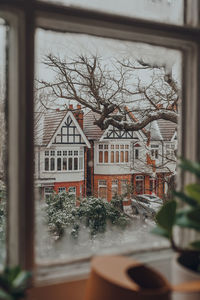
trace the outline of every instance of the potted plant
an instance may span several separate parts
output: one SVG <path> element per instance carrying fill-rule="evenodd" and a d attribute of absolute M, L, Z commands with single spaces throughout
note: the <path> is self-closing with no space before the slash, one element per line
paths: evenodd
<path fill-rule="evenodd" d="M 188 171 L 196 176 L 198 182 L 196 183 L 189 184 L 185 186 L 183 191 L 174 191 L 174 196 L 172 200 L 166 202 L 159 211 L 156 216 L 156 221 L 157 225 L 155 229 L 154 227 L 153 233 L 160 235 L 169 239 L 171 246 L 174 251 L 178 253 L 177 261 L 179 265 L 176 267 L 178 274 L 173 274 L 173 278 L 176 277 L 175 283 L 182 281 L 187 281 L 200 279 L 200 240 L 195 240 L 190 243 L 185 247 L 181 247 L 177 245 L 174 235 L 174 230 L 176 226 L 194 230 L 199 233 L 200 231 L 200 164 L 195 162 L 187 161 L 189 160 L 182 159 L 180 165 L 183 170 Z M 194 293 L 194 297 L 196 296 L 197 298 L 188 298 L 189 296 L 187 293 L 187 299 L 200 299 L 200 293 L 198 295 Z M 181 268 L 182 270 L 183 277 L 181 278 L 180 272 Z M 183 295 L 179 299 L 185 299 Z M 199 288 L 197 287 L 200 291 L 200 281 L 199 282 Z M 182 206 L 182 203 L 187 204 Z"/>
<path fill-rule="evenodd" d="M 18 266 L 14 267 L 5 267 L 4 271 L 0 274 L 0 299 L 3 300 L 14 300 L 23 299 L 26 295 L 26 290 L 28 286 L 29 278 L 31 277 L 31 273 L 26 271 L 20 270 L 22 269 Z"/>

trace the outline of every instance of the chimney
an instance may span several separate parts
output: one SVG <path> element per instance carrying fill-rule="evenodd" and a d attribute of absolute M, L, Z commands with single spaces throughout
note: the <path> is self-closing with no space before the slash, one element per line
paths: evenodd
<path fill-rule="evenodd" d="M 77 108 L 74 113 L 74 115 L 79 124 L 81 128 L 82 130 L 83 128 L 83 118 L 84 114 L 82 108 L 81 110 L 81 105 L 79 104 L 78 103 Z"/>
<path fill-rule="evenodd" d="M 70 104 L 69 106 L 69 110 L 73 110 L 73 104 Z"/>

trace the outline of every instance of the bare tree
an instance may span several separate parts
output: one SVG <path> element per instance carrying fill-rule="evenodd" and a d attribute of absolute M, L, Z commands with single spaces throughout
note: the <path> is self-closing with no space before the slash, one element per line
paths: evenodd
<path fill-rule="evenodd" d="M 166 72 L 165 66 L 150 65 L 141 61 L 134 61 L 126 58 L 120 61 L 113 59 L 112 66 L 111 63 L 106 65 L 100 57 L 94 56 L 89 57 L 83 56 L 79 56 L 75 59 L 66 60 L 50 54 L 45 57 L 43 63 L 55 72 L 54 82 L 42 80 L 39 81 L 40 89 L 45 89 L 45 92 L 52 101 L 58 101 L 58 99 L 65 99 L 69 105 L 69 101 L 76 101 L 84 107 L 87 107 L 97 114 L 95 122 L 103 131 L 110 125 L 112 125 L 120 130 L 135 131 L 142 129 L 154 120 L 163 119 L 176 123 L 178 114 L 177 107 L 179 96 L 177 84 L 173 79 L 171 75 Z M 151 78 L 150 82 L 145 82 L 140 79 L 137 73 L 142 71 L 148 72 L 148 76 Z M 138 118 L 133 122 L 128 121 L 127 116 L 131 111 L 137 112 Z"/>

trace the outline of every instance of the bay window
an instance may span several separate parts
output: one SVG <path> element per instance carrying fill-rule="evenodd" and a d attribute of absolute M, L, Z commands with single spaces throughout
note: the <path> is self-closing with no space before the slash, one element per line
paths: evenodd
<path fill-rule="evenodd" d="M 192 16 L 191 11 L 198 13 L 198 1 L 187 1 L 187 9 L 184 13 L 185 19 L 180 18 L 175 26 L 173 20 L 169 26 L 169 20 L 165 18 L 165 24 L 158 22 L 158 13 L 144 21 L 142 13 L 139 15 L 140 19 L 136 19 L 128 12 L 114 10 L 117 6 L 114 1 L 112 15 L 110 8 L 106 11 L 106 4 L 102 8 L 94 7 L 90 8 L 64 6 L 48 1 L 20 0 L 1 0 L 0 5 L 0 17 L 5 19 L 10 29 L 7 37 L 9 46 L 8 53 L 8 92 L 7 96 L 8 114 L 8 177 L 9 187 L 7 233 L 7 260 L 10 265 L 20 264 L 23 268 L 33 270 L 37 264 L 37 270 L 44 268 L 41 272 L 37 271 L 35 280 L 43 279 L 41 274 L 49 273 L 54 274 L 53 267 L 61 266 L 62 271 L 65 266 L 67 271 L 61 272 L 63 276 L 71 279 L 81 275 L 80 268 L 76 268 L 77 261 L 84 264 L 89 255 L 83 260 L 84 254 L 76 259 L 65 260 L 57 265 L 56 254 L 46 267 L 38 264 L 35 258 L 34 229 L 35 224 L 34 217 L 34 102 L 34 71 L 35 57 L 34 52 L 35 32 L 37 27 L 48 31 L 53 30 L 57 32 L 67 32 L 72 35 L 83 34 L 106 39 L 120 42 L 126 48 L 131 42 L 138 43 L 137 47 L 141 49 L 142 45 L 148 49 L 150 45 L 157 50 L 165 46 L 168 52 L 171 48 L 181 53 L 183 59 L 182 74 L 182 100 L 180 112 L 179 146 L 178 154 L 194 161 L 200 160 L 200 123 L 199 114 L 200 106 L 199 102 L 200 96 L 199 82 L 200 78 L 200 38 L 199 15 Z M 71 170 L 83 165 L 83 157 L 80 163 L 71 150 L 57 158 L 54 150 L 49 150 L 45 152 L 45 162 L 44 171 L 56 169 Z M 106 145 L 97 149 L 98 163 L 127 163 L 130 158 L 125 143 L 120 146 L 116 141 L 115 147 L 110 148 Z M 108 188 L 106 180 L 100 180 L 97 184 L 100 198 L 105 198 Z M 191 180 L 187 175 L 179 174 L 178 181 L 179 186 Z M 138 192 L 142 192 L 143 186 L 143 178 L 137 178 Z M 139 158 L 139 150 L 135 148 L 135 159 Z M 76 290 L 75 285 L 71 294 L 76 299 Z M 37 292 L 38 299 L 42 299 L 42 293 Z M 131 244 L 130 253 L 134 250 Z M 53 294 L 45 298 L 51 299 Z M 75 267 L 72 272 L 73 262 Z M 139 251 L 142 249 L 142 242 Z M 51 160 L 54 156 L 55 161 Z"/>

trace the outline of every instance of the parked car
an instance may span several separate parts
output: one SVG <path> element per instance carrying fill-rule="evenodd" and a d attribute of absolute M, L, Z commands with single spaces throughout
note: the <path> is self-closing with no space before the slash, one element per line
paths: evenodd
<path fill-rule="evenodd" d="M 143 218 L 145 219 L 146 218 L 154 219 L 155 215 L 156 215 L 156 211 L 155 209 L 151 207 L 149 203 L 146 203 L 141 201 L 136 198 L 132 198 L 131 201 L 131 205 L 133 213 L 134 214 L 139 215 Z"/>
<path fill-rule="evenodd" d="M 161 205 L 163 204 L 163 200 L 157 196 L 152 194 L 151 195 L 147 194 L 140 194 L 142 195 L 138 195 L 137 198 L 138 198 L 142 201 L 143 200 L 147 200 L 148 202 L 152 202 L 161 204 Z"/>

